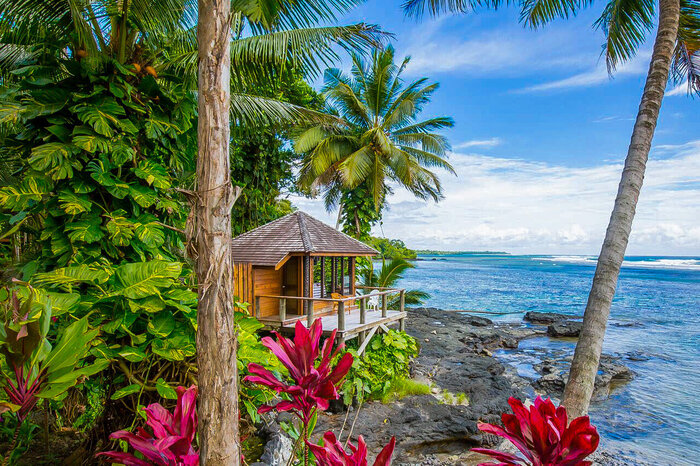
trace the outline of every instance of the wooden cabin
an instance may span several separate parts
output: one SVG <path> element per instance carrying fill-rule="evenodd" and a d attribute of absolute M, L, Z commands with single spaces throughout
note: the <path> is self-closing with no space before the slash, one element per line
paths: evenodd
<path fill-rule="evenodd" d="M 309 326 L 315 319 L 322 318 L 325 334 L 337 329 L 340 338 L 347 339 L 358 336 L 363 340 L 370 334 L 395 322 L 403 327 L 406 314 L 404 310 L 404 291 L 397 289 L 371 289 L 356 285 L 356 264 L 358 258 L 371 258 L 379 253 L 365 244 L 302 212 L 297 211 L 232 239 L 235 268 L 234 294 L 241 300 L 250 304 L 249 312 L 271 328 L 292 329 L 299 319 Z M 388 309 L 390 302 L 398 302 L 396 311 Z"/>

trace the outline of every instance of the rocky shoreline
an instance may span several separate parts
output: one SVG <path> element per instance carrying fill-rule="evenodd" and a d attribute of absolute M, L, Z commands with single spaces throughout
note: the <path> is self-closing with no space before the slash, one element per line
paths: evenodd
<path fill-rule="evenodd" d="M 533 379 L 521 377 L 512 365 L 503 362 L 493 353 L 516 350 L 521 340 L 537 337 L 559 337 L 561 329 L 573 329 L 581 322 L 560 314 L 544 313 L 528 313 L 524 323 L 510 323 L 494 322 L 487 318 L 431 308 L 410 309 L 406 331 L 417 339 L 421 346 L 420 355 L 412 362 L 411 377 L 431 385 L 433 394 L 407 397 L 392 403 L 370 402 L 351 408 L 346 421 L 346 412 L 319 415 L 316 433 L 331 430 L 337 433 L 343 430 L 343 439 L 351 428 L 353 441 L 361 433 L 372 451 L 376 452 L 395 435 L 397 441 L 394 465 L 474 465 L 485 460 L 483 456 L 468 452 L 470 448 L 477 446 L 493 447 L 502 443 L 500 438 L 482 434 L 477 428 L 477 421 L 498 423 L 501 413 L 509 410 L 507 400 L 511 395 L 525 400 L 538 394 L 559 398 L 564 386 L 569 360 L 564 352 L 551 352 L 540 363 L 532 366 L 539 376 Z M 616 358 L 606 355 L 603 359 L 600 374 L 596 381 L 596 397 L 604 397 L 614 385 L 631 379 L 635 375 Z M 598 465 L 634 464 L 626 461 L 619 463 L 612 455 L 602 452 L 596 456 Z M 465 394 L 467 402 L 455 403 L 464 396 L 444 396 Z M 574 330 L 563 332 L 566 338 L 573 337 Z"/>

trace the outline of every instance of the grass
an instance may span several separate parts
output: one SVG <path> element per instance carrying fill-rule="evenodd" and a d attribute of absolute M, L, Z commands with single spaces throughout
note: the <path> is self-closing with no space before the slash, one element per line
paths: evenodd
<path fill-rule="evenodd" d="M 384 403 L 388 403 L 399 400 L 407 396 L 416 395 L 425 395 L 431 393 L 431 388 L 428 384 L 410 379 L 398 379 L 393 381 L 386 393 L 380 400 Z"/>

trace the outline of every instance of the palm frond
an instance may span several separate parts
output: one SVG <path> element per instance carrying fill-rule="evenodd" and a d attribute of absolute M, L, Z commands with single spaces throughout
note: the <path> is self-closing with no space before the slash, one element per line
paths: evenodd
<path fill-rule="evenodd" d="M 422 153 L 429 153 L 432 158 L 438 159 L 442 162 L 445 162 L 442 158 L 451 148 L 449 141 L 445 136 L 433 133 L 405 133 L 391 137 L 405 149 L 407 147 L 422 149 Z M 438 166 L 430 164 L 429 166 Z M 425 163 L 429 163 L 427 160 Z"/>
<path fill-rule="evenodd" d="M 550 22 L 555 19 L 566 19 L 577 14 L 577 12 L 591 4 L 593 0 L 523 0 L 520 4 L 521 8 L 520 15 L 520 21 L 527 26 L 534 28 L 540 27 Z"/>
<path fill-rule="evenodd" d="M 246 16 L 251 23 L 253 29 L 257 32 L 295 28 L 304 28 L 323 23 L 335 21 L 339 15 L 346 13 L 356 6 L 364 2 L 363 0 L 232 0 L 231 10 L 240 12 Z"/>
<path fill-rule="evenodd" d="M 681 8 L 680 14 L 678 36 L 671 69 L 674 82 L 679 83 L 687 80 L 688 88 L 688 93 L 700 96 L 700 0 L 681 0 L 680 6 Z"/>
<path fill-rule="evenodd" d="M 397 135 L 418 132 L 423 132 L 425 133 L 442 129 L 445 129 L 454 126 L 454 120 L 450 117 L 436 117 L 393 130 L 391 135 Z"/>
<path fill-rule="evenodd" d="M 603 47 L 609 73 L 614 71 L 619 64 L 632 58 L 641 44 L 645 41 L 647 33 L 654 27 L 654 21 L 656 6 L 656 0 L 610 0 L 606 5 L 601 15 L 595 23 L 595 27 L 602 29 L 606 36 L 606 42 Z"/>
<path fill-rule="evenodd" d="M 273 127 L 302 123 L 313 124 L 323 123 L 327 124 L 338 123 L 335 117 L 274 99 L 247 94 L 231 93 L 231 114 L 232 122 L 239 127 L 247 127 L 251 131 L 262 126 Z"/>
<path fill-rule="evenodd" d="M 403 3 L 402 7 L 406 15 L 410 17 L 421 18 L 425 15 L 438 16 L 444 13 L 467 13 L 483 3 L 479 0 L 407 0 Z"/>

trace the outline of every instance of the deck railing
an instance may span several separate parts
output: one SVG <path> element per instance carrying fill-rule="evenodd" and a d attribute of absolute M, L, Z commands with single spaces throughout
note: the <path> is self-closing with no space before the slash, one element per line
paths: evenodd
<path fill-rule="evenodd" d="M 287 319 L 286 309 L 287 305 L 287 300 L 295 300 L 304 303 L 308 303 L 306 309 L 307 325 L 312 326 L 314 319 L 314 302 L 323 302 L 337 304 L 338 328 L 340 332 L 345 331 L 345 309 L 346 303 L 359 301 L 360 320 L 360 324 L 366 324 L 367 302 L 369 298 L 376 297 L 381 297 L 381 309 L 382 317 L 387 317 L 388 309 L 388 295 L 399 293 L 399 312 L 405 312 L 405 289 L 400 289 L 376 287 L 357 286 L 358 289 L 371 289 L 376 291 L 369 294 L 339 298 L 301 297 L 293 296 L 265 295 L 258 295 L 255 299 L 255 306 L 256 312 L 259 312 L 261 298 L 271 299 L 275 299 L 279 300 L 279 319 L 283 324 Z M 401 324 L 403 327 L 403 320 Z"/>

